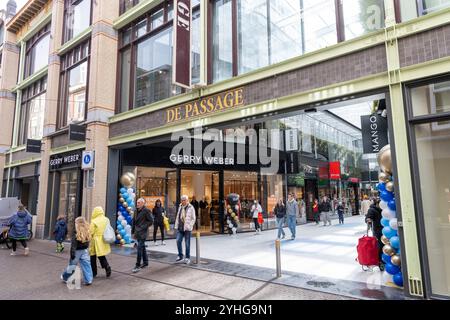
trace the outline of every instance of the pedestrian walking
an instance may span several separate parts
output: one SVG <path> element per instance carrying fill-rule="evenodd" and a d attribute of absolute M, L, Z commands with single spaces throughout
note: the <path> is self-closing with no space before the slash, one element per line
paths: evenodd
<path fill-rule="evenodd" d="M 365 216 L 367 216 L 369 209 L 372 204 L 372 203 L 371 199 L 370 201 L 367 195 L 364 195 L 364 198 L 361 204 L 361 214 Z"/>
<path fill-rule="evenodd" d="M 278 230 L 278 234 L 277 239 L 280 239 L 281 234 L 283 240 L 285 237 L 285 233 L 283 228 L 286 220 L 286 207 L 284 204 L 282 199 L 279 199 L 278 203 L 277 204 L 274 209 L 274 213 L 275 213 Z"/>
<path fill-rule="evenodd" d="M 319 223 L 320 217 L 319 208 L 319 204 L 317 199 L 314 199 L 313 208 L 312 207 L 313 211 L 314 219 L 316 223 L 317 226 Z"/>
<path fill-rule="evenodd" d="M 28 225 L 30 225 L 32 221 L 32 217 L 21 203 L 18 207 L 18 211 L 12 216 L 8 222 L 10 229 L 8 235 L 12 243 L 12 249 L 11 256 L 15 256 L 17 247 L 17 241 L 20 241 L 25 250 L 24 254 L 25 256 L 29 255 L 29 248 L 26 241 L 28 238 Z"/>
<path fill-rule="evenodd" d="M 101 207 L 97 207 L 93 209 L 92 218 L 90 228 L 91 240 L 89 250 L 93 275 L 94 279 L 97 275 L 97 257 L 100 262 L 102 268 L 105 269 L 107 278 L 111 276 L 111 268 L 106 258 L 106 257 L 111 251 L 110 244 L 104 241 L 103 236 L 106 228 L 110 223 L 109 219 L 105 215 L 104 211 Z"/>
<path fill-rule="evenodd" d="M 133 220 L 132 229 L 132 233 L 134 237 L 138 242 L 137 249 L 137 258 L 135 268 L 133 268 L 132 272 L 135 273 L 139 271 L 143 268 L 147 268 L 149 264 L 148 257 L 145 245 L 145 241 L 147 237 L 148 232 L 148 228 L 153 224 L 154 220 L 150 210 L 145 206 L 145 199 L 141 198 L 137 200 L 136 205 L 137 208 L 135 216 Z M 141 264 L 141 259 L 143 263 Z"/>
<path fill-rule="evenodd" d="M 260 204 L 259 205 L 258 200 L 254 200 L 254 203 L 251 208 L 251 212 L 253 220 L 255 227 L 255 235 L 258 234 L 260 234 L 261 230 L 261 227 L 259 223 L 259 217 L 261 213 L 262 215 L 262 208 Z"/>
<path fill-rule="evenodd" d="M 56 243 L 56 253 L 60 253 L 63 252 L 64 248 L 64 240 L 66 239 L 68 230 L 67 225 L 65 218 L 65 215 L 60 215 L 57 217 L 57 221 L 53 232 L 55 239 Z"/>
<path fill-rule="evenodd" d="M 93 281 L 93 273 L 88 248 L 89 250 L 89 243 L 91 239 L 90 226 L 87 222 L 84 217 L 79 217 L 75 219 L 75 231 L 73 234 L 71 242 L 70 257 L 69 265 L 67 267 L 61 275 L 61 280 L 66 283 L 70 277 L 74 272 L 77 265 L 80 264 L 83 275 L 85 285 L 91 285 Z"/>
<path fill-rule="evenodd" d="M 288 224 L 291 234 L 291 240 L 295 240 L 296 234 L 296 218 L 299 212 L 299 209 L 298 204 L 294 197 L 294 194 L 290 193 L 289 192 L 288 199 L 286 206 L 286 212 Z"/>
<path fill-rule="evenodd" d="M 336 209 L 339 219 L 339 224 L 344 224 L 344 207 L 342 201 L 340 201 L 337 206 Z"/>
<path fill-rule="evenodd" d="M 152 211 L 154 221 L 153 236 L 153 240 L 156 247 L 158 244 L 156 240 L 156 236 L 157 234 L 158 228 L 160 229 L 161 237 L 161 245 L 166 245 L 165 241 L 164 240 L 164 224 L 165 210 L 160 199 L 159 199 L 155 202 L 155 206 Z"/>
<path fill-rule="evenodd" d="M 379 206 L 380 199 L 374 199 L 370 207 L 366 216 L 366 223 L 371 224 L 373 228 L 373 232 L 378 241 L 379 257 L 380 264 L 379 266 L 381 271 L 385 270 L 384 269 L 384 262 L 382 261 L 383 249 L 384 245 L 381 240 L 382 236 L 383 225 L 381 224 L 382 216 L 382 210 Z"/>
<path fill-rule="evenodd" d="M 319 205 L 319 209 L 321 216 L 321 218 L 324 224 L 324 226 L 326 226 L 328 222 L 331 227 L 331 217 L 332 207 L 330 202 L 327 197 L 328 196 L 324 196 L 322 199 L 322 201 Z"/>
<path fill-rule="evenodd" d="M 186 264 L 190 264 L 190 243 L 192 231 L 196 221 L 196 213 L 194 208 L 189 202 L 188 196 L 184 195 L 181 198 L 181 203 L 178 210 L 175 223 L 175 230 L 177 230 L 177 234 L 176 239 L 177 243 L 178 255 L 176 262 L 184 261 Z M 182 243 L 184 238 L 185 242 L 185 259 L 182 250 Z"/>

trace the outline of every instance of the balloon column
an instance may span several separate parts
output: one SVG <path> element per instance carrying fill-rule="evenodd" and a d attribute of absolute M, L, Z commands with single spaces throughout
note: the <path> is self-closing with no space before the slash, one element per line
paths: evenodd
<path fill-rule="evenodd" d="M 130 244 L 132 241 L 131 237 L 132 221 L 135 208 L 136 193 L 134 188 L 135 180 L 135 176 L 131 173 L 125 173 L 120 180 L 122 186 L 120 189 L 118 197 L 118 214 L 117 218 L 116 239 L 116 244 L 124 245 L 125 244 Z"/>
<path fill-rule="evenodd" d="M 381 199 L 380 203 L 380 207 L 382 210 L 382 218 L 381 223 L 383 227 L 381 240 L 384 245 L 382 259 L 385 264 L 385 271 L 391 276 L 394 283 L 398 286 L 403 287 L 403 276 L 401 270 L 400 243 L 398 232 L 398 223 L 396 215 L 396 206 L 394 190 L 394 184 L 392 180 L 392 162 L 390 146 L 388 145 L 381 149 L 378 155 L 378 162 L 382 171 L 379 175 L 379 183 L 377 186 Z"/>
<path fill-rule="evenodd" d="M 237 194 L 232 193 L 228 195 L 227 199 L 226 214 L 226 221 L 228 232 L 231 236 L 236 234 L 239 222 L 240 203 L 239 198 L 241 197 Z"/>

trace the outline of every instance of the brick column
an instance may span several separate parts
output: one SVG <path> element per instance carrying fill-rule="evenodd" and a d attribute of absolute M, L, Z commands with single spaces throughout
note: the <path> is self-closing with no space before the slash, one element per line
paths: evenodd
<path fill-rule="evenodd" d="M 90 63 L 88 108 L 87 121 L 86 150 L 95 150 L 94 188 L 88 188 L 84 184 L 83 193 L 83 215 L 89 218 L 94 207 L 99 206 L 105 208 L 106 202 L 108 164 L 108 144 L 109 128 L 107 122 L 109 117 L 114 116 L 115 105 L 115 101 L 118 39 L 118 35 L 112 26 L 114 20 L 118 17 L 119 9 L 119 1 L 102 0 L 93 1 L 93 27 L 91 45 L 91 54 Z"/>

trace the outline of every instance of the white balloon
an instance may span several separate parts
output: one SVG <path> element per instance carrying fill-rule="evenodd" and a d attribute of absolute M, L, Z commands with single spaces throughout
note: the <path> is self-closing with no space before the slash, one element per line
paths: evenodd
<path fill-rule="evenodd" d="M 385 270 L 382 275 L 382 282 L 384 285 L 388 283 L 393 283 L 393 276 L 388 273 Z"/>
<path fill-rule="evenodd" d="M 131 229 L 132 229 L 130 225 L 126 225 L 128 226 L 125 226 L 125 230 L 127 231 L 131 231 Z"/>
<path fill-rule="evenodd" d="M 236 227 L 233 227 L 232 230 L 234 233 L 238 230 L 237 229 Z"/>
<path fill-rule="evenodd" d="M 127 225 L 127 221 L 126 220 L 122 220 L 121 223 L 123 227 L 126 227 Z"/>
<path fill-rule="evenodd" d="M 382 210 L 386 209 L 387 207 L 388 209 L 388 204 L 384 201 L 380 201 L 379 205 Z"/>
<path fill-rule="evenodd" d="M 133 193 L 130 195 L 132 199 L 135 199 L 136 198 L 136 194 L 134 193 Z"/>
<path fill-rule="evenodd" d="M 229 226 L 229 228 L 233 228 L 233 224 L 231 223 L 227 226 Z"/>
<path fill-rule="evenodd" d="M 382 214 L 383 218 L 390 220 L 390 219 L 394 218 L 393 212 L 388 208 L 384 208 L 386 209 L 383 209 Z"/>
<path fill-rule="evenodd" d="M 129 188 L 127 191 L 128 194 L 131 195 L 134 193 L 132 188 Z"/>
<path fill-rule="evenodd" d="M 119 215 L 118 219 L 120 222 L 124 220 L 124 217 L 121 215 Z"/>
<path fill-rule="evenodd" d="M 239 210 L 239 206 L 237 205 L 235 205 L 235 210 L 238 211 Z"/>
<path fill-rule="evenodd" d="M 390 220 L 389 224 L 391 229 L 396 230 L 398 230 L 398 222 L 397 218 L 394 218 Z"/>

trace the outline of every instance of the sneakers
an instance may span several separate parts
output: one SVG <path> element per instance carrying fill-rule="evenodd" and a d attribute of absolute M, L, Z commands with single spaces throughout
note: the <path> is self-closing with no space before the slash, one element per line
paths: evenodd
<path fill-rule="evenodd" d="M 111 275 L 111 271 L 112 271 L 110 266 L 108 266 L 105 268 L 106 272 L 106 277 L 110 277 Z"/>
<path fill-rule="evenodd" d="M 179 261 L 185 260 L 181 257 L 178 257 L 176 260 L 176 262 L 181 262 Z"/>
<path fill-rule="evenodd" d="M 162 240 L 161 245 L 165 246 L 166 244 L 164 240 L 163 242 Z"/>
<path fill-rule="evenodd" d="M 136 266 L 136 267 L 132 269 L 132 273 L 136 273 L 140 271 L 142 269 L 138 266 Z"/>
<path fill-rule="evenodd" d="M 284 236 L 283 234 L 281 239 L 285 239 L 285 234 Z"/>
<path fill-rule="evenodd" d="M 140 269 L 148 268 L 150 266 L 148 264 L 144 264 L 140 266 Z"/>
<path fill-rule="evenodd" d="M 189 258 L 186 258 L 184 261 L 185 264 L 188 265 L 192 262 L 191 261 Z"/>
<path fill-rule="evenodd" d="M 156 246 L 160 245 L 155 241 L 154 244 Z"/>
<path fill-rule="evenodd" d="M 60 278 L 63 283 L 67 283 L 66 279 L 65 281 L 64 279 L 62 274 L 61 273 Z"/>
<path fill-rule="evenodd" d="M 16 256 L 17 255 L 15 251 L 13 251 L 9 254 L 12 256 Z"/>
<path fill-rule="evenodd" d="M 29 248 L 28 247 L 23 250 L 25 250 L 24 255 L 27 256 L 29 255 Z"/>

